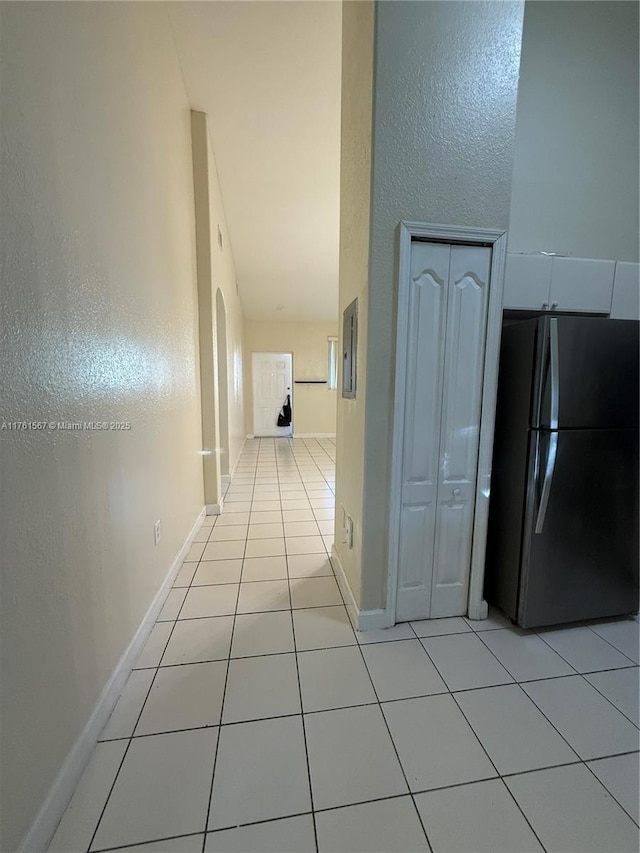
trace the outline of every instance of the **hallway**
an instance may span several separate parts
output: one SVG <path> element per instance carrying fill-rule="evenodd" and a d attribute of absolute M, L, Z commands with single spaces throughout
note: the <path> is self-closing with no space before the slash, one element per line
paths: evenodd
<path fill-rule="evenodd" d="M 385 631 L 354 634 L 327 556 L 332 543 L 335 441 L 264 439 L 247 441 L 220 517 L 207 517 L 49 849 L 53 851 L 100 851 L 114 848 L 171 853 L 350 851 L 492 851 L 637 851 L 638 705 L 638 623 L 633 619 L 534 633 L 511 629 L 499 615 L 475 625 L 460 617 L 404 625 Z"/>

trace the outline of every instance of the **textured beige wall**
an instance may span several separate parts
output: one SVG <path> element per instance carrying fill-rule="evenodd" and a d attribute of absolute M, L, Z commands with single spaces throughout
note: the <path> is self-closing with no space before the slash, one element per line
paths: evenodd
<path fill-rule="evenodd" d="M 226 318 L 227 360 L 227 395 L 229 426 L 229 447 L 221 449 L 228 454 L 227 464 L 222 460 L 222 473 L 234 472 L 246 436 L 244 406 L 243 347 L 244 315 L 242 302 L 238 290 L 234 258 L 211 140 L 211 127 L 208 141 L 209 147 L 209 186 L 212 256 L 212 282 L 215 293 L 220 292 L 224 303 Z M 222 248 L 218 242 L 217 230 L 219 226 L 222 236 Z"/>
<path fill-rule="evenodd" d="M 253 399 L 252 352 L 289 352 L 293 354 L 292 365 L 293 378 L 328 378 L 328 337 L 337 335 L 337 323 L 280 323 L 252 321 L 246 320 L 244 326 L 244 342 L 246 434 L 253 434 Z M 292 390 L 293 424 L 294 434 L 325 433 L 335 434 L 336 430 L 336 391 L 328 389 L 327 385 L 304 386 L 294 384 Z"/>
<path fill-rule="evenodd" d="M 219 503 L 221 498 L 221 474 L 229 474 L 236 465 L 244 439 L 244 414 L 242 354 L 243 310 L 237 287 L 234 260 L 227 225 L 207 115 L 198 111 L 191 112 L 194 185 L 195 194 L 199 321 L 200 385 L 202 408 L 203 461 L 205 502 L 210 505 Z"/>
<path fill-rule="evenodd" d="M 196 343 L 197 316 L 194 249 L 194 210 L 189 109 L 164 8 L 156 3 L 1 3 L 1 100 L 2 365 L 2 418 L 6 421 L 130 421 L 130 432 L 1 431 L 2 594 L 1 598 L 2 850 L 14 851 L 31 824 L 66 755 L 86 723 L 102 689 L 151 602 L 203 504 L 200 416 Z M 153 522 L 162 519 L 162 544 L 153 545 Z"/>
<path fill-rule="evenodd" d="M 209 506 L 220 505 L 222 500 L 221 471 L 219 452 L 220 444 L 220 433 L 218 403 L 218 372 L 217 368 L 215 295 L 212 278 L 212 254 L 213 250 L 210 189 L 210 165 L 207 122 L 207 117 L 203 112 L 191 111 L 191 124 L 195 218 L 198 313 L 199 385 L 201 405 L 201 430 L 202 436 L 204 501 Z"/>
<path fill-rule="evenodd" d="M 354 520 L 354 549 L 349 549 L 337 535 L 335 547 L 356 601 L 360 603 L 364 472 L 365 411 L 367 356 L 367 323 L 370 222 L 371 162 L 375 4 L 369 1 L 347 0 L 343 3 L 341 155 L 340 218 L 339 315 L 357 297 L 359 319 L 357 365 L 358 385 L 355 399 L 344 399 L 338 394 L 336 465 L 336 508 L 344 506 Z M 340 390 L 342 382 L 340 374 L 338 385 Z"/>
<path fill-rule="evenodd" d="M 548 251 L 577 256 L 637 261 L 639 236 L 638 200 L 639 70 L 638 2 L 607 1 L 565 2 L 538 0 L 526 4 L 523 33 L 521 71 L 518 100 L 509 241 L 510 252 Z"/>
<path fill-rule="evenodd" d="M 398 223 L 405 220 L 507 229 L 509 213 L 523 2 L 377 2 L 376 3 L 373 145 L 368 296 L 366 317 L 360 320 L 361 336 L 366 323 L 366 356 L 360 359 L 359 394 L 365 391 L 364 462 L 360 484 L 346 470 L 350 456 L 339 456 L 337 483 L 347 476 L 355 506 L 344 505 L 357 521 L 359 490 L 363 492 L 361 543 L 356 529 L 356 544 L 349 558 L 352 578 L 361 572 L 360 607 L 368 610 L 385 606 L 388 568 L 388 530 L 393 409 Z M 341 268 L 341 291 L 343 279 L 355 282 L 355 274 Z M 356 409 L 358 435 L 361 440 L 360 413 Z M 338 503 L 348 496 L 339 490 Z"/>

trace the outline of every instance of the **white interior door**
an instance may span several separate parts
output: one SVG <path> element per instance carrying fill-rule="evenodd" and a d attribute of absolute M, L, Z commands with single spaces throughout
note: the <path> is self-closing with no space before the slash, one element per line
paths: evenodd
<path fill-rule="evenodd" d="M 397 621 L 463 614 L 466 608 L 473 531 L 474 509 L 491 250 L 485 247 L 452 245 L 413 241 L 410 268 L 406 385 L 398 564 Z"/>
<path fill-rule="evenodd" d="M 396 616 L 398 621 L 428 617 L 433 572 L 435 521 L 438 480 L 442 385 L 444 372 L 444 346 L 451 246 L 445 244 L 415 243 L 412 248 L 410 272 L 407 362 L 398 566 L 398 586 Z"/>
<path fill-rule="evenodd" d="M 482 396 L 491 250 L 485 247 L 471 246 L 452 246 L 451 253 L 445 346 L 438 490 L 436 516 L 434 574 L 433 572 L 430 617 L 460 615 L 466 612 L 468 584 L 470 572 Z"/>
<path fill-rule="evenodd" d="M 253 392 L 254 436 L 287 436 L 292 434 L 292 427 L 277 427 L 277 421 L 278 415 L 288 394 L 291 395 L 292 357 L 290 353 L 253 353 L 252 369 L 253 373 Z"/>

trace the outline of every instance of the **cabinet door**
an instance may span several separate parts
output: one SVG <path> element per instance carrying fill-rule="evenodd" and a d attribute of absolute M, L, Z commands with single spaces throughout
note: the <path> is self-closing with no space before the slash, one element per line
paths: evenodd
<path fill-rule="evenodd" d="M 472 541 L 478 456 L 491 254 L 489 247 L 455 246 L 451 250 L 449 278 L 439 462 L 435 525 L 435 544 L 430 617 L 458 615 L 466 612 Z"/>
<path fill-rule="evenodd" d="M 552 259 L 544 255 L 529 255 L 507 254 L 505 270 L 503 300 L 503 307 L 509 309 L 532 310 L 540 310 L 548 307 L 551 278 Z"/>
<path fill-rule="evenodd" d="M 438 480 L 440 431 L 447 295 L 451 247 L 444 244 L 414 242 L 412 246 L 409 291 L 409 312 L 405 409 L 399 542 L 398 583 L 396 618 L 400 621 L 427 617 L 429 613 L 433 570 L 435 515 Z"/>
<path fill-rule="evenodd" d="M 617 262 L 615 270 L 612 301 L 610 317 L 614 319 L 621 319 L 640 320 L 640 264 L 630 262 Z"/>
<path fill-rule="evenodd" d="M 611 306 L 615 265 L 614 261 L 594 259 L 554 257 L 552 265 L 550 299 L 551 309 L 561 311 L 574 311 L 600 313 L 609 313 Z"/>

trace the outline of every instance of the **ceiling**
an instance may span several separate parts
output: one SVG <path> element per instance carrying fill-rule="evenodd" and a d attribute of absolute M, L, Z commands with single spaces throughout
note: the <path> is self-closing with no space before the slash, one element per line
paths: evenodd
<path fill-rule="evenodd" d="M 337 316 L 338 272 L 341 48 L 341 3 L 311 0 L 212 0 L 167 4 L 191 107 L 207 113 L 245 316 L 250 319 L 289 321 L 335 320 Z"/>

